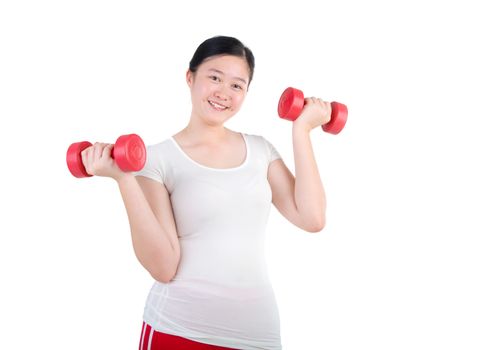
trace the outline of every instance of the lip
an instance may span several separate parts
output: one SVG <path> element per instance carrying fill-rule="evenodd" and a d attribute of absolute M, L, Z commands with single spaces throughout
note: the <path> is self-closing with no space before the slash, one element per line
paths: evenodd
<path fill-rule="evenodd" d="M 224 104 L 214 100 L 208 99 L 208 102 L 212 107 L 216 108 L 215 104 L 216 105 L 223 107 L 225 109 L 223 110 L 229 109 L 229 106 L 224 105 Z M 215 105 L 213 105 L 214 103 Z"/>

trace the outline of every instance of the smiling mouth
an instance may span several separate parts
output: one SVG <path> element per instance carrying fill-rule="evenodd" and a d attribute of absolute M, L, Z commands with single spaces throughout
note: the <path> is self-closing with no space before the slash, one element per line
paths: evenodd
<path fill-rule="evenodd" d="M 228 109 L 229 107 L 219 104 L 210 100 L 208 100 L 208 103 L 215 109 L 219 111 L 222 111 Z"/>

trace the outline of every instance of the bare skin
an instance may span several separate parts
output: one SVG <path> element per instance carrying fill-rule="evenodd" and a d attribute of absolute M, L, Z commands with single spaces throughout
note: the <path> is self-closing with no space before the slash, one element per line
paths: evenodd
<path fill-rule="evenodd" d="M 241 134 L 225 128 L 224 123 L 236 114 L 242 105 L 248 90 L 249 82 L 249 69 L 245 60 L 239 57 L 225 55 L 211 57 L 203 62 L 195 73 L 187 70 L 186 81 L 191 93 L 192 103 L 192 111 L 188 125 L 173 136 L 176 142 L 188 156 L 200 164 L 214 168 L 232 168 L 240 165 L 244 162 L 247 150 Z M 110 155 L 113 144 L 96 143 L 82 152 L 83 162 L 89 174 L 113 178 L 118 184 L 129 219 L 133 246 L 137 257 L 140 262 L 156 280 L 166 283 L 172 279 L 176 272 L 181 257 L 180 246 L 169 194 L 163 184 L 145 177 L 122 172 L 116 165 Z M 270 163 L 267 176 L 272 192 L 272 202 L 284 217 L 299 228 L 309 232 L 320 232 L 325 225 L 326 198 L 315 159 L 310 138 L 311 130 L 330 121 L 331 110 L 330 103 L 317 98 L 305 98 L 305 106 L 299 118 L 293 122 L 292 135 L 296 175 L 292 174 L 281 158 Z"/>

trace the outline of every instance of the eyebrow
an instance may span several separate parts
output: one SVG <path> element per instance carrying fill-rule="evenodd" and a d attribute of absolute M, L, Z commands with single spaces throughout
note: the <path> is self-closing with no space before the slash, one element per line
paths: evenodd
<path fill-rule="evenodd" d="M 219 70 L 214 68 L 210 68 L 209 71 L 212 71 L 218 73 L 222 75 L 226 75 L 221 71 Z M 235 77 L 235 79 L 240 81 L 247 85 L 246 79 L 245 81 L 244 79 L 239 77 Z"/>

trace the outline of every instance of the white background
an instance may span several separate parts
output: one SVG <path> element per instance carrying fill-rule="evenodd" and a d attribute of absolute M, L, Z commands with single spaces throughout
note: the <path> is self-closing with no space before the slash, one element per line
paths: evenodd
<path fill-rule="evenodd" d="M 273 207 L 268 224 L 267 261 L 281 313 L 283 349 L 498 349 L 498 261 L 497 80 L 497 13 L 485 1 L 336 2 L 254 1 L 181 1 L 3 1 L 0 5 L 0 142 L 1 149 L 0 214 L 0 347 L 7 349 L 137 349 L 143 308 L 152 280 L 133 255 L 126 213 L 115 182 L 102 178 L 75 180 L 66 169 L 65 152 L 70 143 L 82 140 L 112 142 L 121 134 L 137 133 L 149 144 L 157 143 L 186 126 L 190 113 L 190 97 L 184 76 L 194 50 L 203 40 L 216 34 L 236 36 L 252 49 L 257 60 L 254 80 L 242 110 L 226 126 L 232 129 L 265 136 L 275 145 L 292 171 L 294 167 L 290 122 L 278 118 L 276 111 L 279 95 L 288 86 L 300 87 L 306 95 L 344 102 L 349 107 L 349 120 L 341 135 L 333 136 L 316 129 L 310 133 L 327 195 L 327 226 L 321 233 L 309 234 L 291 225 Z"/>

